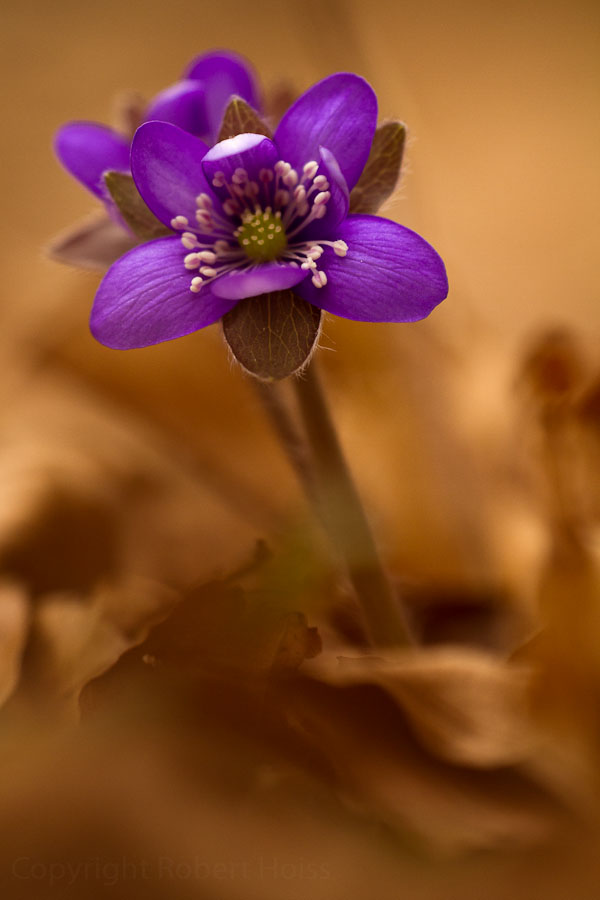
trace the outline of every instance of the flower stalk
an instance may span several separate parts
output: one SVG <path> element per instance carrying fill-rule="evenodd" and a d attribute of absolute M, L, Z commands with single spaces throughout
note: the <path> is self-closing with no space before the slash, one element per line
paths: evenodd
<path fill-rule="evenodd" d="M 411 643 L 398 598 L 383 567 L 365 511 L 341 447 L 314 359 L 300 376 L 291 380 L 298 404 L 310 453 L 303 446 L 302 439 L 278 393 L 278 384 L 257 383 L 258 392 L 287 455 L 322 525 L 344 561 L 351 582 L 362 610 L 367 630 L 373 646 L 396 646 Z"/>

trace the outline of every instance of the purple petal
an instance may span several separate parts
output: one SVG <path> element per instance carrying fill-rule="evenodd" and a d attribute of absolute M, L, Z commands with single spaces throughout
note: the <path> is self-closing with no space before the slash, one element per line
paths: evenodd
<path fill-rule="evenodd" d="M 266 263 L 244 271 L 232 272 L 217 279 L 211 285 L 212 293 L 225 300 L 231 300 L 235 301 L 273 291 L 287 289 L 293 287 L 306 278 L 307 272 L 299 268 L 288 264 L 272 263 Z"/>
<path fill-rule="evenodd" d="M 172 219 L 178 215 L 182 215 L 195 225 L 196 196 L 209 190 L 202 169 L 202 159 L 209 148 L 204 142 L 174 125 L 164 122 L 147 122 L 137 130 L 133 140 L 131 154 L 131 169 L 137 187 L 146 204 L 162 223 L 169 227 Z"/>
<path fill-rule="evenodd" d="M 56 155 L 64 167 L 89 190 L 102 200 L 106 202 L 106 191 L 102 177 L 104 172 L 111 171 L 129 172 L 129 142 L 122 136 L 113 130 L 100 124 L 89 122 L 73 122 L 62 126 L 56 134 L 54 144 Z"/>
<path fill-rule="evenodd" d="M 235 305 L 234 301 L 217 297 L 207 286 L 198 293 L 190 292 L 190 285 L 193 274 L 185 269 L 183 260 L 186 253 L 177 237 L 173 236 L 145 243 L 131 250 L 110 268 L 97 291 L 91 316 L 90 327 L 93 335 L 100 342 L 114 349 L 129 349 L 143 347 L 180 337 L 211 324 L 219 319 Z"/>
<path fill-rule="evenodd" d="M 200 81 L 206 90 L 206 111 L 209 134 L 214 140 L 218 133 L 225 109 L 232 95 L 239 96 L 256 109 L 260 106 L 255 76 L 251 67 L 242 57 L 227 51 L 215 51 L 198 57 L 190 63 L 184 74 L 184 78 Z"/>
<path fill-rule="evenodd" d="M 328 281 L 324 287 L 316 288 L 308 278 L 296 288 L 297 293 L 311 303 L 336 315 L 355 320 L 377 322 L 408 322 L 424 318 L 447 296 L 448 285 L 444 264 L 435 250 L 416 233 L 387 219 L 364 215 L 354 215 L 347 218 L 338 229 L 335 237 L 346 242 L 349 248 L 346 257 L 339 257 L 328 246 L 317 264 L 319 269 L 325 271 Z"/>
<path fill-rule="evenodd" d="M 356 75 L 348 73 L 339 73 L 320 81 L 301 96 L 284 115 L 275 132 L 274 139 L 280 151 L 281 158 L 297 169 L 310 160 L 319 160 L 319 146 L 326 146 L 335 157 L 350 189 L 355 185 L 367 161 L 376 127 L 377 115 L 377 100 L 372 88 L 365 80 Z"/>
<path fill-rule="evenodd" d="M 279 158 L 277 149 L 272 141 L 263 135 L 251 134 L 247 133 L 236 136 L 217 143 L 205 156 L 202 165 L 205 176 L 213 192 L 223 201 L 230 197 L 228 187 L 218 187 L 213 184 L 213 178 L 218 171 L 223 173 L 227 182 L 231 183 L 236 169 L 244 169 L 247 174 L 249 180 L 259 183 L 259 174 L 261 170 L 271 168 Z"/>
<path fill-rule="evenodd" d="M 311 223 L 294 237 L 294 241 L 307 240 L 312 240 L 329 236 L 336 233 L 339 224 L 348 216 L 349 202 L 349 191 L 344 177 L 334 156 L 328 149 L 320 147 L 320 163 L 318 174 L 324 175 L 329 183 L 329 192 L 331 196 L 326 205 L 326 213 L 324 217 Z"/>
<path fill-rule="evenodd" d="M 159 93 L 150 104 L 144 116 L 144 121 L 163 121 L 176 125 L 188 133 L 198 136 L 206 136 L 209 130 L 206 113 L 205 102 L 205 89 L 198 81 L 185 80 L 177 83 Z"/>

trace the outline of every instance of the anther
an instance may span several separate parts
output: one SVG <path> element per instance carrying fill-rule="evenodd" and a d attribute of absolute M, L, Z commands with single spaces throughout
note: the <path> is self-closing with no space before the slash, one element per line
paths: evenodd
<path fill-rule="evenodd" d="M 303 174 L 306 180 L 312 180 L 315 176 L 318 170 L 319 164 L 315 161 L 310 161 L 305 163 L 303 167 Z"/>
<path fill-rule="evenodd" d="M 271 182 L 274 176 L 271 169 L 262 168 L 259 173 L 259 180 L 264 183 Z"/>
<path fill-rule="evenodd" d="M 319 206 L 323 205 L 327 203 L 331 197 L 331 193 L 328 191 L 320 191 L 316 196 L 314 200 L 314 206 Z"/>
<path fill-rule="evenodd" d="M 203 278 L 197 276 L 192 279 L 190 286 L 190 290 L 195 293 L 198 293 L 201 289 L 203 282 Z"/>
<path fill-rule="evenodd" d="M 179 215 L 171 219 L 170 226 L 175 230 L 182 230 L 188 227 L 189 223 L 188 219 L 185 216 Z"/>
<path fill-rule="evenodd" d="M 224 172 L 218 171 L 213 175 L 212 182 L 213 186 L 217 187 L 221 187 L 225 186 L 226 182 L 226 178 Z"/>
<path fill-rule="evenodd" d="M 313 276 L 311 280 L 314 286 L 318 288 L 324 287 L 327 283 L 327 276 L 325 272 L 319 269 Z"/>
<path fill-rule="evenodd" d="M 224 212 L 228 215 L 234 215 L 239 214 L 240 208 L 238 204 L 232 199 L 226 199 L 223 204 L 223 208 Z"/>
<path fill-rule="evenodd" d="M 200 270 L 201 275 L 206 276 L 204 277 L 211 278 L 217 276 L 217 270 L 211 267 L 207 266 L 202 266 Z"/>
<path fill-rule="evenodd" d="M 275 194 L 274 201 L 275 205 L 280 206 L 285 206 L 289 203 L 290 197 L 289 191 L 283 189 L 279 189 Z"/>
<path fill-rule="evenodd" d="M 201 226 L 204 226 L 210 229 L 213 225 L 213 221 L 210 213 L 206 211 L 201 209 L 197 209 L 195 215 L 197 223 Z"/>
<path fill-rule="evenodd" d="M 295 187 L 298 183 L 299 178 L 297 173 L 294 169 L 290 169 L 290 171 L 285 174 L 282 179 L 284 183 L 287 187 L 291 188 Z"/>
<path fill-rule="evenodd" d="M 199 260 L 205 263 L 212 264 L 216 262 L 217 258 L 217 254 L 211 251 L 205 250 L 196 254 Z"/>
<path fill-rule="evenodd" d="M 313 183 L 314 187 L 318 189 L 323 191 L 329 189 L 329 183 L 325 175 L 319 175 L 314 178 Z"/>
<path fill-rule="evenodd" d="M 346 242 L 342 240 L 337 240 L 333 242 L 333 248 L 336 255 L 340 257 L 345 257 L 348 251 L 348 246 Z"/>
<path fill-rule="evenodd" d="M 199 246 L 199 242 L 194 234 L 190 232 L 185 232 L 181 238 L 181 243 L 185 249 L 191 250 Z"/>
<path fill-rule="evenodd" d="M 236 169 L 232 177 L 232 182 L 235 184 L 241 185 L 245 184 L 248 180 L 248 174 L 246 170 L 242 168 L 236 168 Z"/>
<path fill-rule="evenodd" d="M 189 270 L 193 270 L 199 268 L 200 264 L 200 258 L 199 254 L 195 253 L 190 253 L 185 256 L 184 260 L 184 264 L 185 268 Z"/>

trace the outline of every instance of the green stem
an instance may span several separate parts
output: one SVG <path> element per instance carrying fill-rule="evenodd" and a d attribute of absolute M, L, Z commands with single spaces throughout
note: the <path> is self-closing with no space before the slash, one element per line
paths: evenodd
<path fill-rule="evenodd" d="M 305 490 L 332 542 L 343 557 L 352 584 L 363 611 L 366 626 L 373 644 L 379 646 L 405 645 L 410 642 L 398 599 L 383 568 L 363 506 L 344 456 L 315 365 L 314 361 L 303 373 L 292 381 L 311 453 L 307 455 L 302 437 L 298 433 L 275 385 L 261 386 L 259 392 L 279 436 Z"/>

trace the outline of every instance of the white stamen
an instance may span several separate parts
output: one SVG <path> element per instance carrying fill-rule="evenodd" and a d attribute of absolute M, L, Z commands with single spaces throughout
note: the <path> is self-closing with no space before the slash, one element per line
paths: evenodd
<path fill-rule="evenodd" d="M 185 268 L 189 270 L 193 270 L 199 268 L 200 264 L 200 255 L 196 253 L 191 253 L 186 255 L 184 259 L 184 264 Z"/>
<path fill-rule="evenodd" d="M 319 164 L 315 161 L 308 161 L 303 167 L 303 174 L 305 179 L 311 181 L 313 180 L 318 170 Z"/>
<path fill-rule="evenodd" d="M 327 203 L 331 197 L 331 193 L 328 191 L 320 191 L 316 196 L 314 200 L 314 206 L 319 206 L 323 205 Z"/>
<path fill-rule="evenodd" d="M 211 197 L 206 193 L 204 192 L 199 194 L 196 198 L 196 205 L 200 208 L 207 210 L 212 210 L 213 206 L 213 202 Z"/>
<path fill-rule="evenodd" d="M 221 254 L 230 250 L 231 248 L 230 244 L 226 241 L 221 239 L 215 242 L 213 246 L 214 250 L 217 254 Z"/>
<path fill-rule="evenodd" d="M 285 185 L 289 188 L 295 187 L 298 183 L 299 178 L 297 173 L 294 169 L 290 169 L 290 171 L 285 174 L 282 179 Z"/>
<path fill-rule="evenodd" d="M 214 187 L 221 187 L 225 186 L 226 182 L 226 178 L 224 172 L 219 171 L 214 174 L 212 179 L 212 183 Z"/>
<path fill-rule="evenodd" d="M 259 173 L 259 180 L 264 183 L 272 182 L 274 175 L 271 169 L 262 168 Z"/>
<path fill-rule="evenodd" d="M 248 174 L 246 170 L 242 168 L 236 168 L 231 180 L 234 184 L 241 185 L 245 184 L 248 180 Z"/>
<path fill-rule="evenodd" d="M 313 186 L 319 190 L 324 191 L 329 189 L 329 183 L 325 175 L 319 175 L 313 179 Z"/>
<path fill-rule="evenodd" d="M 198 293 L 201 289 L 203 282 L 203 278 L 197 276 L 192 279 L 190 286 L 190 290 L 195 293 Z"/>
<path fill-rule="evenodd" d="M 200 268 L 200 274 L 208 278 L 211 278 L 217 275 L 217 270 L 214 268 L 208 266 L 204 266 Z"/>
<path fill-rule="evenodd" d="M 201 209 L 197 209 L 195 215 L 197 223 L 202 227 L 210 229 L 213 227 L 213 221 L 212 217 L 210 213 L 206 211 Z"/>
<path fill-rule="evenodd" d="M 332 243 L 335 254 L 340 257 L 345 257 L 348 251 L 348 246 L 346 242 L 342 240 L 337 240 Z"/>
<path fill-rule="evenodd" d="M 194 234 L 190 232 L 185 232 L 181 238 L 181 243 L 185 249 L 191 250 L 199 246 L 199 242 Z"/>
<path fill-rule="evenodd" d="M 274 202 L 276 206 L 285 206 L 289 203 L 290 197 L 289 191 L 282 189 L 275 192 Z"/>
<path fill-rule="evenodd" d="M 188 227 L 189 223 L 188 219 L 185 216 L 179 215 L 171 219 L 171 227 L 175 230 L 182 230 Z"/>
<path fill-rule="evenodd" d="M 217 259 L 217 254 L 213 252 L 208 250 L 204 250 L 196 254 L 200 261 L 211 264 L 215 263 Z"/>
<path fill-rule="evenodd" d="M 274 169 L 275 173 L 281 177 L 285 176 L 291 169 L 291 164 L 288 163 L 282 160 L 280 160 L 275 163 Z"/>
<path fill-rule="evenodd" d="M 313 275 L 311 280 L 314 286 L 318 288 L 324 287 L 327 283 L 327 276 L 325 272 L 320 270 Z"/>
<path fill-rule="evenodd" d="M 224 212 L 228 215 L 235 215 L 240 213 L 240 206 L 232 199 L 226 199 L 223 204 L 223 208 Z"/>
<path fill-rule="evenodd" d="M 303 203 L 306 198 L 306 188 L 302 185 L 298 185 L 293 192 L 293 196 L 295 200 L 299 203 Z"/>

